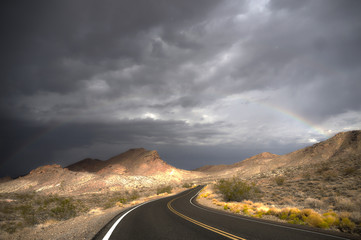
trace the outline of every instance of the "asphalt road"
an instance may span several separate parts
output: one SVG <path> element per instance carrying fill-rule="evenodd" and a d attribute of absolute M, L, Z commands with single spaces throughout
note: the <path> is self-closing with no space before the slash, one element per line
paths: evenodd
<path fill-rule="evenodd" d="M 303 227 L 298 228 L 293 225 L 282 224 L 240 216 L 205 208 L 196 204 L 193 200 L 197 193 L 203 187 L 199 186 L 196 188 L 188 190 L 177 195 L 157 200 L 143 204 L 127 210 L 120 214 L 101 231 L 94 239 L 109 239 L 113 240 L 118 239 L 129 239 L 133 240 L 142 239 L 177 239 L 198 240 L 205 239 L 209 240 L 214 239 L 241 239 L 254 240 L 258 239 L 263 240 L 269 239 L 316 240 L 332 240 L 353 239 L 346 235 L 341 234 L 334 235 L 325 231 L 315 230 L 311 228 Z"/>

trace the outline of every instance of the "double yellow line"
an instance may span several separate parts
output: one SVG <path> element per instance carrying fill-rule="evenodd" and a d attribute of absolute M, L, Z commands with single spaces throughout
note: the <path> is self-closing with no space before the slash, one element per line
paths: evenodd
<path fill-rule="evenodd" d="M 204 228 L 214 232 L 226 237 L 230 239 L 237 240 L 247 240 L 243 238 L 242 238 L 213 227 L 200 222 L 193 219 L 189 217 L 182 214 L 174 209 L 171 205 L 172 202 L 179 198 L 189 194 L 189 193 L 176 198 L 175 198 L 168 202 L 167 206 L 172 212 L 190 222 Z"/>

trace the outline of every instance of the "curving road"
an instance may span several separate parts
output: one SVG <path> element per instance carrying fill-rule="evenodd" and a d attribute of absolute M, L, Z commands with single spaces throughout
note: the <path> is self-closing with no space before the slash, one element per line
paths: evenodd
<path fill-rule="evenodd" d="M 103 239 L 103 240 L 128 239 L 134 240 L 141 239 L 185 239 L 189 240 L 214 239 L 244 239 L 251 240 L 262 239 L 324 240 L 354 239 L 340 233 L 335 234 L 304 227 L 299 227 L 292 225 L 275 223 L 267 221 L 230 214 L 202 207 L 196 204 L 194 199 L 197 194 L 202 188 L 202 186 L 197 187 L 183 192 L 177 195 L 160 199 L 142 204 L 127 210 L 123 212 L 112 221 L 100 232 L 95 236 L 94 240 Z"/>

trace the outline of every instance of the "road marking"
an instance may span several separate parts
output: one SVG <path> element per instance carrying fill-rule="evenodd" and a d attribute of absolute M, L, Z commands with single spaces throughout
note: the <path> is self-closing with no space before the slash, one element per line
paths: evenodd
<path fill-rule="evenodd" d="M 145 202 L 129 210 L 118 219 L 112 226 L 108 231 L 106 235 L 104 236 L 102 240 L 109 240 L 110 237 L 116 227 L 123 218 L 129 213 L 139 207 L 148 203 L 159 200 L 161 199 L 156 199 L 154 200 L 150 200 L 152 201 Z M 184 196 L 190 193 L 189 191 L 187 194 L 181 196 Z M 178 194 L 180 194 L 179 192 Z"/>
<path fill-rule="evenodd" d="M 143 203 L 131 209 L 121 216 L 112 226 L 102 240 L 109 240 L 110 237 L 116 227 L 123 218 L 129 213 L 137 208 L 150 202 L 151 202 L 153 201 L 149 201 L 144 203 Z"/>
<path fill-rule="evenodd" d="M 192 201 L 199 193 L 204 187 L 196 193 L 190 200 L 190 203 L 194 206 L 200 209 L 217 214 L 218 214 L 231 217 L 234 218 L 241 219 L 247 221 L 259 223 L 267 225 L 275 226 L 277 227 L 290 229 L 300 231 L 312 233 L 335 238 L 347 240 L 351 240 L 350 239 L 342 237 L 332 235 L 324 233 L 315 232 L 313 231 L 307 230 L 291 227 L 279 225 L 261 221 L 258 221 L 253 219 L 249 219 L 245 217 L 241 216 L 236 216 L 224 213 L 218 212 L 219 211 L 214 211 L 204 208 L 200 206 L 195 205 Z"/>
<path fill-rule="evenodd" d="M 189 193 L 186 194 L 175 198 L 168 202 L 167 206 L 172 212 L 190 222 L 206 229 L 214 232 L 226 237 L 230 239 L 237 240 L 247 240 L 245 239 L 240 237 L 229 233 L 216 228 L 205 224 L 201 222 L 195 220 L 187 216 L 182 214 L 174 209 L 171 205 L 172 202 L 179 198 L 189 194 Z"/>

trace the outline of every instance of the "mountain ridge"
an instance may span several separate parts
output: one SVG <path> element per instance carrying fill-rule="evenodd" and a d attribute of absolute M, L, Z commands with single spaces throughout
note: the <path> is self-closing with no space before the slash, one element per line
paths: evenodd
<path fill-rule="evenodd" d="M 282 155 L 278 155 L 266 152 L 256 155 L 233 164 L 227 165 L 222 164 L 218 165 L 207 165 L 194 170 L 209 174 L 215 174 L 224 176 L 232 173 L 245 176 L 249 176 L 281 167 L 286 167 L 297 166 L 319 162 L 323 162 L 333 158 L 344 158 L 349 156 L 347 155 L 354 155 L 361 156 L 361 130 L 355 130 L 351 131 L 338 133 L 334 136 L 326 140 L 298 150 Z"/>
<path fill-rule="evenodd" d="M 109 174 L 116 173 L 114 174 L 135 175 L 142 175 L 147 176 L 157 174 L 157 172 L 163 172 L 171 170 L 176 170 L 176 168 L 163 161 L 156 150 L 147 150 L 143 148 L 134 148 L 122 153 L 112 157 L 104 161 L 96 159 L 87 158 L 78 162 L 72 164 L 66 167 L 68 170 L 76 172 L 91 172 L 99 174 Z"/>

